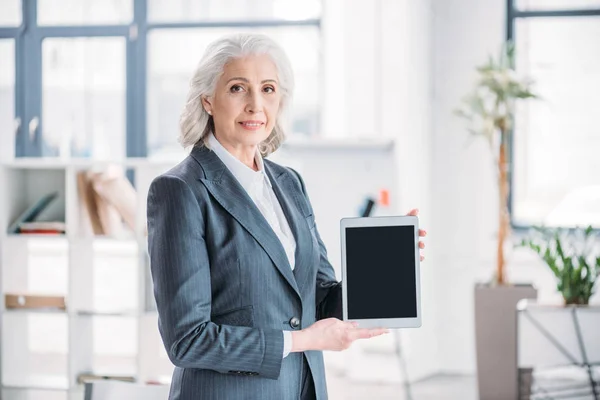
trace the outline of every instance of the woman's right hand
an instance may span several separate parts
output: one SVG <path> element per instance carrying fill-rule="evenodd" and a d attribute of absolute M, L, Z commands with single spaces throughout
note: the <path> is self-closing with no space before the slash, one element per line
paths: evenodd
<path fill-rule="evenodd" d="M 389 330 L 385 328 L 358 328 L 358 324 L 355 322 L 342 321 L 336 318 L 327 318 L 316 322 L 307 328 L 299 331 L 292 331 L 292 352 L 300 352 L 310 350 L 328 350 L 339 351 L 347 349 L 355 340 L 369 338 L 389 333 Z"/>

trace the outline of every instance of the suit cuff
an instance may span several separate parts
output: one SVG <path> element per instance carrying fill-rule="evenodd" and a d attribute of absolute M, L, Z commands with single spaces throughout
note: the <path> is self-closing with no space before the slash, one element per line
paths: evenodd
<path fill-rule="evenodd" d="M 278 379 L 280 374 L 281 366 L 283 358 L 282 357 L 284 343 L 282 332 L 281 330 L 269 329 L 263 330 L 265 346 L 265 350 L 262 363 L 260 369 L 259 374 L 270 379 Z"/>
<path fill-rule="evenodd" d="M 292 347 L 292 332 L 290 331 L 285 331 L 284 329 L 283 334 L 284 339 L 283 354 L 283 358 L 287 357 L 291 351 Z"/>

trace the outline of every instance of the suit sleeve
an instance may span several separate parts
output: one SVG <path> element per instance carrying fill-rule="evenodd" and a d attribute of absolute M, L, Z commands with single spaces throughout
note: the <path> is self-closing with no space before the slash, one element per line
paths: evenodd
<path fill-rule="evenodd" d="M 328 259 L 326 248 L 321 238 L 315 222 L 315 232 L 318 242 L 320 255 L 316 281 L 316 320 L 334 317 L 341 320 L 343 318 L 342 297 L 342 283 L 336 280 L 334 269 Z M 299 173 L 292 169 L 292 170 L 299 180 L 301 188 L 310 211 L 314 216 L 314 212 L 307 193 L 304 182 Z"/>
<path fill-rule="evenodd" d="M 176 176 L 161 175 L 150 184 L 147 202 L 148 248 L 161 336 L 170 359 L 175 366 L 186 368 L 211 369 L 222 373 L 258 375 L 271 379 L 279 378 L 282 361 L 283 335 L 281 330 L 216 324 L 211 321 L 211 285 L 209 259 L 205 242 L 204 221 L 198 201 L 188 184 Z"/>

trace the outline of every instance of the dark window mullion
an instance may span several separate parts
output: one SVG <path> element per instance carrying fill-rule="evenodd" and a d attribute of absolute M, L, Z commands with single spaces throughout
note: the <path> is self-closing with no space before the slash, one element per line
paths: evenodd
<path fill-rule="evenodd" d="M 537 11 L 533 10 L 529 11 L 524 11 L 514 10 L 513 14 L 513 18 L 533 18 L 556 17 L 577 17 L 596 16 L 600 16 L 600 9 L 592 9 L 570 10 L 541 10 Z"/>
<path fill-rule="evenodd" d="M 126 143 L 126 155 L 129 157 L 147 157 L 146 114 L 146 81 L 147 27 L 147 5 L 145 0 L 134 0 L 134 23 L 137 29 L 137 37 L 128 39 L 127 70 L 127 120 Z"/>
<path fill-rule="evenodd" d="M 41 42 L 35 33 L 37 16 L 37 0 L 32 0 L 28 1 L 23 1 L 23 23 L 26 28 L 23 35 L 22 59 L 23 63 L 23 88 L 22 103 L 23 107 L 22 112 L 23 117 L 18 139 L 18 146 L 21 152 L 18 156 L 26 156 L 33 157 L 42 155 L 42 151 L 41 147 L 42 141 L 40 135 L 41 127 Z M 38 118 L 39 124 L 33 136 L 30 135 L 29 128 L 34 118 Z"/>
<path fill-rule="evenodd" d="M 515 0 L 507 0 L 506 17 L 507 15 L 506 28 L 506 39 L 516 44 L 514 27 L 517 19 L 536 18 L 550 18 L 573 17 L 579 17 L 600 16 L 600 8 L 588 9 L 578 9 L 572 10 L 566 9 L 530 11 L 524 11 L 518 10 L 515 6 Z M 509 194 L 508 205 L 511 227 L 517 231 L 525 231 L 531 227 L 524 225 L 519 225 L 515 223 L 513 212 L 514 208 L 513 204 L 514 198 L 513 192 L 514 188 L 514 174 L 515 168 L 514 161 L 515 125 L 513 120 L 513 124 L 509 139 Z M 518 52 L 518 48 L 515 50 Z"/>
<path fill-rule="evenodd" d="M 0 39 L 7 38 L 15 38 L 21 34 L 24 28 L 20 27 L 3 27 L 1 28 L 0 29 Z"/>
<path fill-rule="evenodd" d="M 95 37 L 118 36 L 127 36 L 130 29 L 129 25 L 125 26 L 120 26 L 108 25 L 106 26 L 43 26 L 35 28 L 36 36 L 40 38 L 53 37 Z"/>
<path fill-rule="evenodd" d="M 230 21 L 213 21 L 191 22 L 169 23 L 150 23 L 147 25 L 148 29 L 167 29 L 190 28 L 245 28 L 270 27 L 319 26 L 321 25 L 320 19 L 308 19 L 298 21 L 282 20 Z"/>
<path fill-rule="evenodd" d="M 15 118 L 17 118 L 19 122 L 18 130 L 15 132 L 15 156 L 20 156 L 24 154 L 25 148 L 22 132 L 24 131 L 25 123 L 25 108 L 24 95 L 26 78 L 25 73 L 25 52 L 23 35 L 21 34 L 15 38 L 15 91 L 14 96 Z"/>

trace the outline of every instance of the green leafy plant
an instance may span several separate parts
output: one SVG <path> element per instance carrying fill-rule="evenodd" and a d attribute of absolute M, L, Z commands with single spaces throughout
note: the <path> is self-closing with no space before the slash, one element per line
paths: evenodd
<path fill-rule="evenodd" d="M 515 52 L 513 42 L 507 42 L 503 47 L 499 58 L 495 59 L 490 55 L 488 62 L 481 66 L 477 67 L 477 78 L 474 89 L 463 100 L 461 106 L 455 113 L 459 116 L 465 118 L 468 122 L 468 130 L 472 135 L 485 138 L 489 143 L 498 173 L 499 205 L 499 224 L 497 249 L 496 283 L 500 285 L 505 284 L 504 273 L 505 261 L 503 247 L 510 230 L 508 207 L 510 160 L 508 159 L 509 153 L 507 148 L 510 138 L 514 116 L 516 101 L 538 97 L 530 90 L 533 82 L 526 78 L 519 77 L 513 69 Z"/>
<path fill-rule="evenodd" d="M 574 229 L 535 227 L 529 236 L 521 241 L 517 246 L 530 248 L 536 252 L 549 267 L 557 279 L 557 288 L 562 295 L 566 304 L 588 304 L 590 298 L 594 292 L 594 287 L 600 273 L 600 247 L 599 235 L 595 234 L 592 227 L 588 225 L 587 229 L 579 228 Z"/>

